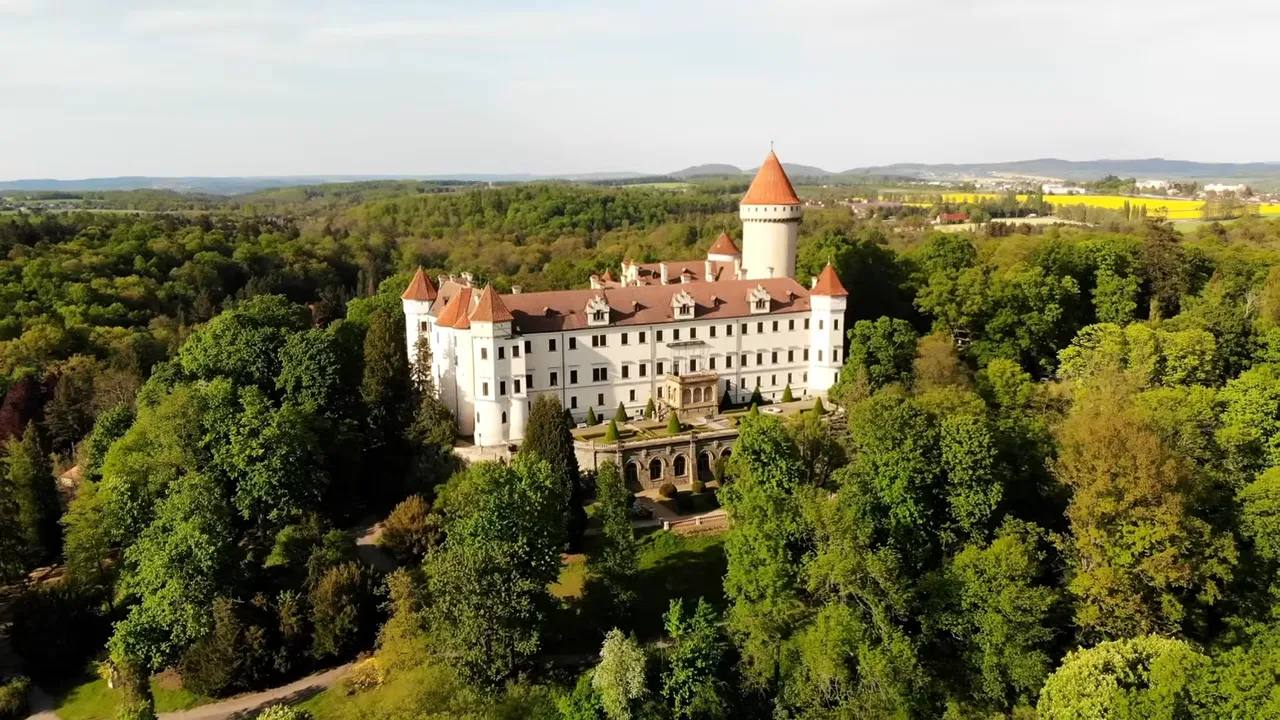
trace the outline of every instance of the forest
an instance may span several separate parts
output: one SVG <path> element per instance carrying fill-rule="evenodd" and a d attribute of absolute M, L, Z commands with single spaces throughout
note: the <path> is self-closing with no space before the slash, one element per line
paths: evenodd
<path fill-rule="evenodd" d="M 0 676 L 0 717 L 25 717 L 25 691 L 36 685 L 68 704 L 96 682 L 104 699 L 88 717 L 148 718 L 182 706 L 269 687 L 354 661 L 339 686 L 264 718 L 420 718 L 1266 718 L 1280 715 L 1280 221 L 1247 218 L 1183 230 L 1159 219 L 1116 215 L 1095 226 L 985 227 L 974 233 L 941 233 L 915 222 L 855 218 L 842 208 L 806 210 L 797 265 L 802 284 L 831 261 L 850 293 L 847 363 L 825 407 L 785 420 L 749 412 L 715 497 L 732 519 L 725 533 L 688 538 L 634 527 L 633 496 L 612 464 L 584 474 L 573 459 L 569 421 L 552 397 L 535 402 L 529 436 L 512 462 L 465 464 L 451 453 L 455 431 L 427 376 L 410 371 L 398 296 L 416 266 L 534 289 L 574 287 L 624 259 L 697 258 L 722 230 L 739 235 L 734 188 L 707 185 L 683 192 L 541 183 L 425 191 L 418 187 L 272 191 L 276 203 L 221 200 L 136 213 L 24 213 L 0 216 L 0 564 L 9 639 L 23 672 Z M 369 522 L 386 520 L 375 544 Z"/>

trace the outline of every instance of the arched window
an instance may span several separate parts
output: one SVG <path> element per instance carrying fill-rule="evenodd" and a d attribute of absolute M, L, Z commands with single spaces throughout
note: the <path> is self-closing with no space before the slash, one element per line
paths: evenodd
<path fill-rule="evenodd" d="M 702 400 L 702 392 L 701 388 L 693 388 L 693 403 L 700 403 Z"/>
<path fill-rule="evenodd" d="M 710 475 L 712 471 L 712 456 L 710 452 L 704 451 L 698 455 L 698 471 L 700 475 Z"/>
<path fill-rule="evenodd" d="M 630 462 L 626 464 L 624 476 L 627 487 L 633 487 L 638 484 L 639 466 L 637 462 Z"/>
<path fill-rule="evenodd" d="M 682 396 L 683 404 L 690 404 L 692 401 L 692 395 L 690 390 L 686 388 L 683 391 Z"/>
<path fill-rule="evenodd" d="M 687 471 L 687 461 L 683 455 L 677 455 L 674 461 L 673 468 L 674 466 L 674 475 L 677 477 L 684 477 Z"/>
<path fill-rule="evenodd" d="M 731 455 L 731 449 L 726 447 L 721 454 L 721 458 L 725 459 L 727 460 Z"/>
<path fill-rule="evenodd" d="M 649 468 L 650 480 L 658 480 L 662 479 L 663 473 L 663 465 L 661 459 L 655 458 L 650 463 Z"/>
<path fill-rule="evenodd" d="M 501 421 L 503 425 L 507 424 L 508 422 L 507 414 L 504 410 L 501 414 Z"/>

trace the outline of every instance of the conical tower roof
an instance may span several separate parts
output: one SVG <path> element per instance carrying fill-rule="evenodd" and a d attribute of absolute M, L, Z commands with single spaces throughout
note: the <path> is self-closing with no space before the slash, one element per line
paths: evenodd
<path fill-rule="evenodd" d="M 403 300 L 426 301 L 434 301 L 438 296 L 438 290 L 426 275 L 421 265 L 417 270 L 409 286 L 401 296 Z"/>
<path fill-rule="evenodd" d="M 476 307 L 470 316 L 471 322 L 488 322 L 492 323 L 513 321 L 514 317 L 502 301 L 499 295 L 490 284 L 485 287 L 480 296 Z"/>
<path fill-rule="evenodd" d="M 741 202 L 744 205 L 799 205 L 801 202 L 775 153 L 771 150 Z"/>
<path fill-rule="evenodd" d="M 819 275 L 816 283 L 809 294 L 819 296 L 828 296 L 839 297 L 848 295 L 847 291 L 839 279 L 832 265 L 828 264 Z"/>
<path fill-rule="evenodd" d="M 741 252 L 730 237 L 726 232 L 722 232 L 716 240 L 708 250 L 708 256 L 714 255 L 733 256 L 740 256 Z"/>

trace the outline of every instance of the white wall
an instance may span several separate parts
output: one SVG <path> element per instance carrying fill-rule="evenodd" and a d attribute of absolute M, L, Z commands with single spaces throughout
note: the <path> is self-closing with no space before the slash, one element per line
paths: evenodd
<path fill-rule="evenodd" d="M 740 207 L 740 216 L 743 221 L 742 261 L 747 279 L 760 279 L 784 277 L 795 277 L 798 226 L 802 213 L 802 206 L 766 206 L 744 205 Z"/>

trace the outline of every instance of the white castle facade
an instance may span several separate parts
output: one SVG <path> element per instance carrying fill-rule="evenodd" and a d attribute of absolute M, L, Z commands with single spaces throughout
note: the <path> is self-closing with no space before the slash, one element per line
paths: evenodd
<path fill-rule="evenodd" d="M 710 248 L 706 260 L 644 264 L 624 262 L 616 279 L 611 272 L 592 277 L 589 289 L 499 295 L 491 286 L 472 288 L 469 276 L 430 281 L 420 269 L 402 296 L 409 356 L 412 362 L 419 336 L 428 335 L 432 351 L 432 372 L 442 401 L 454 412 L 460 434 L 473 436 L 477 446 L 493 446 L 521 440 L 535 396 L 552 392 L 581 421 L 591 407 L 602 420 L 613 417 L 620 402 L 632 418 L 639 418 L 651 398 L 661 414 L 713 408 L 724 393 L 743 403 L 758 389 L 765 398 L 778 399 L 789 384 L 795 397 L 823 395 L 835 381 L 841 368 L 847 293 L 829 265 L 807 289 L 794 280 L 798 229 L 803 207 L 776 156 L 771 151 L 741 203 L 742 251 L 723 233 Z"/>

